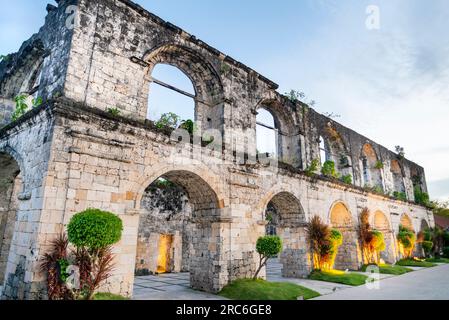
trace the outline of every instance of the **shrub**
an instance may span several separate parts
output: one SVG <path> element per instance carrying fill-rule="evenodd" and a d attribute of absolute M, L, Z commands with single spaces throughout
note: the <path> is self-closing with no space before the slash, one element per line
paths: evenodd
<path fill-rule="evenodd" d="M 362 249 L 364 257 L 365 263 L 370 264 L 380 264 L 380 253 L 386 250 L 386 245 L 383 233 L 377 230 L 371 228 L 369 222 L 369 218 L 370 212 L 366 207 L 362 212 L 360 216 L 359 237 L 361 241 L 362 245 Z"/>
<path fill-rule="evenodd" d="M 40 266 L 41 271 L 47 275 L 46 284 L 47 282 L 47 291 L 49 300 L 69 300 L 73 299 L 73 295 L 65 284 L 67 277 L 66 271 L 68 264 L 67 258 L 68 256 L 67 250 L 68 244 L 68 240 L 65 234 L 61 234 L 56 239 L 51 242 L 51 252 L 45 254 Z"/>
<path fill-rule="evenodd" d="M 307 167 L 305 171 L 305 174 L 310 177 L 312 176 L 318 171 L 320 162 L 318 159 L 313 159 L 310 165 L 310 166 Z"/>
<path fill-rule="evenodd" d="M 121 219 L 112 213 L 103 211 L 96 209 L 88 209 L 85 211 L 77 214 L 73 216 L 68 226 L 68 235 L 69 241 L 79 248 L 84 247 L 96 250 L 115 244 L 120 240 L 123 227 Z"/>
<path fill-rule="evenodd" d="M 269 258 L 275 257 L 281 252 L 282 248 L 282 242 L 279 236 L 265 236 L 259 238 L 256 245 L 256 251 L 260 254 L 259 266 L 254 276 L 256 280 L 261 270 L 266 264 Z"/>
<path fill-rule="evenodd" d="M 112 107 L 114 108 L 109 108 L 108 107 L 107 112 L 113 116 L 118 116 L 122 113 L 121 112 L 117 107 Z"/>
<path fill-rule="evenodd" d="M 337 178 L 337 173 L 335 167 L 335 163 L 332 161 L 326 161 L 323 165 L 321 171 L 321 173 L 325 176 Z"/>
<path fill-rule="evenodd" d="M 343 236 L 341 232 L 335 229 L 332 229 L 330 235 L 329 240 L 330 244 L 329 247 L 329 254 L 327 255 L 327 259 L 325 259 L 325 262 L 324 269 L 331 270 L 334 266 L 336 257 L 338 253 L 338 249 L 343 243 Z"/>
<path fill-rule="evenodd" d="M 80 290 L 77 291 L 77 296 L 85 299 L 92 300 L 95 292 L 100 286 L 102 282 L 109 278 L 113 269 L 113 257 L 111 246 L 119 241 L 121 237 L 123 226 L 121 219 L 112 213 L 99 210 L 100 209 L 88 209 L 85 211 L 74 215 L 68 225 L 68 237 L 70 242 L 76 246 L 74 257 L 75 264 L 79 267 L 80 277 Z"/>
<path fill-rule="evenodd" d="M 422 247 L 426 256 L 426 257 L 431 255 L 432 251 L 432 249 L 434 245 L 432 241 L 423 241 L 422 243 Z"/>
<path fill-rule="evenodd" d="M 352 177 L 349 173 L 348 175 L 344 175 L 341 179 L 342 182 L 346 184 L 352 184 Z"/>
<path fill-rule="evenodd" d="M 416 240 L 416 236 L 414 232 L 405 227 L 401 225 L 400 224 L 399 232 L 397 238 L 402 248 L 403 253 L 406 258 L 410 258 L 413 254 L 413 250 L 415 246 Z"/>
<path fill-rule="evenodd" d="M 26 95 L 22 94 L 15 97 L 15 109 L 12 115 L 12 121 L 15 121 L 22 117 L 26 112 L 28 112 L 29 107 L 27 103 L 27 101 L 29 97 Z M 41 105 L 43 101 L 41 97 L 37 97 L 37 98 L 31 100 L 31 108 L 35 108 Z"/>
<path fill-rule="evenodd" d="M 430 204 L 430 198 L 428 193 L 423 192 L 419 186 L 415 186 L 414 191 L 415 202 L 418 204 L 425 206 L 429 206 Z"/>
<path fill-rule="evenodd" d="M 384 165 L 382 161 L 378 160 L 375 165 L 375 169 L 378 169 L 379 170 L 384 168 Z"/>
<path fill-rule="evenodd" d="M 314 216 L 306 227 L 307 237 L 313 253 L 313 268 L 319 270 L 329 270 L 333 268 L 336 256 L 338 252 L 338 247 L 342 245 L 343 241 L 343 236 L 338 230 L 329 228 L 318 216 Z"/>
<path fill-rule="evenodd" d="M 158 129 L 162 129 L 167 127 L 173 129 L 175 129 L 179 127 L 180 118 L 177 114 L 170 112 L 168 113 L 162 114 L 160 118 L 155 124 L 155 125 Z"/>
<path fill-rule="evenodd" d="M 399 200 L 403 201 L 407 201 L 407 196 L 405 192 L 399 192 L 395 191 L 393 194 L 393 197 Z"/>
<path fill-rule="evenodd" d="M 444 247 L 443 250 L 443 255 L 445 258 L 449 258 L 449 247 Z"/>
<path fill-rule="evenodd" d="M 197 127 L 195 123 L 191 120 L 190 119 L 188 120 L 183 120 L 181 123 L 180 128 L 185 130 L 189 132 L 190 135 L 193 135 L 194 132 L 197 131 Z"/>

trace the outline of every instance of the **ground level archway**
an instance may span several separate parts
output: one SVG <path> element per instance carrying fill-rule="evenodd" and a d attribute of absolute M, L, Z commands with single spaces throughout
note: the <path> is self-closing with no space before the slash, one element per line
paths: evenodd
<path fill-rule="evenodd" d="M 280 192 L 273 196 L 266 206 L 265 211 L 265 218 L 268 224 L 266 230 L 266 234 L 271 235 L 277 235 L 283 240 L 283 249 L 280 255 L 280 261 L 282 265 L 282 277 L 288 277 L 299 278 L 307 275 L 309 271 L 307 259 L 307 248 L 305 240 L 305 213 L 298 198 L 289 192 Z"/>
<path fill-rule="evenodd" d="M 382 252 L 380 254 L 381 259 L 388 263 L 393 264 L 396 260 L 396 255 L 395 242 L 393 233 L 390 222 L 385 214 L 381 211 L 375 211 L 373 218 L 373 225 L 375 229 L 379 231 L 383 234 L 386 246 L 386 249 Z"/>
<path fill-rule="evenodd" d="M 337 202 L 332 207 L 330 213 L 330 221 L 331 227 L 340 231 L 343 237 L 343 243 L 339 248 L 334 267 L 340 270 L 344 270 L 348 269 L 353 270 L 358 270 L 360 266 L 359 263 L 360 259 L 359 256 L 358 239 L 356 230 L 352 216 L 347 206 L 342 202 Z"/>
<path fill-rule="evenodd" d="M 7 264 L 13 238 L 15 227 L 15 223 L 17 219 L 18 201 L 18 196 L 21 191 L 22 186 L 21 175 L 21 171 L 18 163 L 12 156 L 4 152 L 0 152 L 0 286 L 4 285 Z"/>
<path fill-rule="evenodd" d="M 221 214 L 220 204 L 217 195 L 210 185 L 198 175 L 192 172 L 183 170 L 174 170 L 165 173 L 151 183 L 145 191 L 140 201 L 140 214 L 136 256 L 136 275 L 140 275 L 177 272 L 190 272 L 190 284 L 194 289 L 211 292 L 217 291 L 217 285 L 221 272 L 217 272 L 215 262 L 220 261 L 221 248 L 220 237 L 216 236 Z"/>

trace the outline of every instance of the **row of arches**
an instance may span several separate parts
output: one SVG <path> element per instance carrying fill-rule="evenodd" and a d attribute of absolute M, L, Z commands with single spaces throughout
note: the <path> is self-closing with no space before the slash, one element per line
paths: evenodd
<path fill-rule="evenodd" d="M 147 273 L 170 272 L 178 272 L 182 271 L 190 273 L 190 283 L 194 288 L 206 291 L 214 291 L 221 272 L 226 272 L 226 268 L 216 268 L 210 261 L 226 261 L 226 257 L 221 256 L 224 244 L 222 238 L 217 236 L 216 223 L 223 220 L 225 209 L 224 196 L 215 179 L 203 171 L 194 168 L 172 168 L 168 166 L 159 170 L 138 185 L 146 185 L 135 197 L 135 207 L 140 213 L 140 222 L 137 240 L 144 238 L 150 241 L 141 243 L 141 251 L 137 243 L 136 268 L 136 275 L 140 264 Z M 292 192 L 280 191 L 264 200 L 264 220 L 270 215 L 271 229 L 267 227 L 266 233 L 277 234 L 284 238 L 284 250 L 291 256 L 285 268 L 295 263 L 306 264 L 305 259 L 301 261 L 295 253 L 304 253 L 306 246 L 297 239 L 304 238 L 304 225 L 306 221 L 306 214 L 300 201 Z M 0 276 L 4 276 L 4 272 L 10 249 L 17 212 L 17 195 L 21 188 L 21 172 L 17 161 L 6 153 L 0 156 L 2 184 L 0 203 L 0 230 L 1 234 L 0 253 Z M 353 269 L 357 267 L 359 251 L 356 232 L 356 224 L 348 207 L 344 202 L 338 201 L 332 205 L 328 218 L 329 224 L 343 233 L 345 241 L 337 257 L 336 268 Z M 388 249 L 383 258 L 387 261 L 394 261 L 394 233 L 390 221 L 382 211 L 375 211 L 372 217 L 374 227 L 386 235 Z M 402 215 L 401 224 L 412 229 L 414 224 L 408 215 Z M 152 197 L 166 193 L 164 197 L 155 202 Z M 246 259 L 250 261 L 254 257 L 248 251 Z M 174 208 L 167 208 L 166 201 Z M 173 194 L 178 195 L 174 203 Z M 159 193 L 153 189 L 162 189 Z M 181 205 L 176 207 L 176 201 Z"/>
<path fill-rule="evenodd" d="M 358 232 L 358 227 L 359 221 L 355 221 L 348 207 L 344 202 L 338 201 L 331 206 L 328 218 L 324 220 L 329 224 L 329 226 L 340 231 L 343 237 L 343 243 L 338 252 L 335 263 L 335 268 L 342 270 L 349 269 L 354 270 L 358 270 L 363 261 Z M 265 216 L 268 222 L 266 229 L 266 235 L 277 235 L 283 238 L 288 230 L 287 234 L 296 228 L 302 228 L 306 219 L 298 198 L 290 194 L 280 193 L 272 198 L 266 207 Z M 381 232 L 384 237 L 386 248 L 381 254 L 380 258 L 387 263 L 395 263 L 398 258 L 399 253 L 396 241 L 396 235 L 399 230 L 399 224 L 415 232 L 426 230 L 430 227 L 428 223 L 424 218 L 421 223 L 420 229 L 416 231 L 411 218 L 407 214 L 403 214 L 398 225 L 397 230 L 393 229 L 391 221 L 384 212 L 377 210 L 370 214 L 369 221 L 370 225 L 376 230 Z M 284 249 L 289 249 L 292 239 L 284 238 Z M 289 208 L 295 208 L 295 215 L 289 210 L 282 209 L 289 204 L 291 204 Z M 293 223 L 286 223 L 285 220 Z M 307 247 L 306 243 L 302 244 Z"/>
<path fill-rule="evenodd" d="M 218 103 L 222 86 L 220 78 L 207 62 L 190 49 L 173 45 L 167 45 L 153 51 L 144 58 L 149 63 L 148 76 L 150 83 L 150 89 L 148 97 L 147 118 L 157 122 L 163 113 L 172 112 L 180 116 L 178 126 L 182 120 L 191 120 L 201 125 L 201 129 L 217 129 L 222 130 L 223 122 L 223 106 Z M 391 159 L 388 163 L 384 163 L 371 144 L 367 143 L 361 147 L 358 159 L 353 159 L 350 149 L 339 132 L 334 127 L 328 125 L 321 130 L 318 143 L 320 160 L 322 165 L 327 161 L 333 161 L 340 176 L 348 176 L 362 187 L 374 188 L 378 191 L 396 193 L 402 195 L 406 193 L 405 174 L 403 167 L 398 159 Z M 256 108 L 255 123 L 255 154 L 267 154 L 293 166 L 302 167 L 300 131 L 286 107 L 276 99 L 263 100 Z M 189 60 L 200 62 L 199 67 L 194 67 Z M 390 183 L 386 182 L 388 176 Z M 389 169 L 384 171 L 384 166 Z"/>
<path fill-rule="evenodd" d="M 386 166 L 371 144 L 367 143 L 363 145 L 360 151 L 359 161 L 354 163 L 349 151 L 346 146 L 343 139 L 339 133 L 334 129 L 328 127 L 324 130 L 326 134 L 319 137 L 320 160 L 322 165 L 327 161 L 331 161 L 335 163 L 336 169 L 341 176 L 350 175 L 353 182 L 355 173 L 353 166 L 358 164 L 360 175 L 360 186 L 365 187 L 374 188 L 383 192 L 387 189 L 386 183 L 383 175 L 388 173 L 382 169 Z M 405 174 L 402 166 L 398 159 L 390 159 L 388 166 L 392 180 L 392 184 L 389 188 L 391 192 L 405 193 L 406 191 L 404 178 Z"/>

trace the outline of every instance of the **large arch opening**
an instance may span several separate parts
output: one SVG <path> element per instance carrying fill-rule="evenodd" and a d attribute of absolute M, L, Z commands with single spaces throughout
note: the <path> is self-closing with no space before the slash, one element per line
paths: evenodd
<path fill-rule="evenodd" d="M 149 63 L 148 78 L 153 91 L 156 86 L 162 87 L 175 93 L 177 97 L 174 101 L 176 107 L 175 111 L 181 109 L 181 111 L 187 109 L 180 106 L 186 103 L 189 107 L 189 113 L 183 116 L 184 120 L 193 120 L 198 128 L 203 130 L 214 129 L 222 132 L 224 108 L 223 103 L 223 88 L 219 76 L 213 66 L 199 54 L 193 50 L 183 46 L 171 44 L 167 44 L 149 52 L 145 57 L 145 61 Z M 144 111 L 154 118 L 154 114 L 171 112 L 163 99 L 160 110 L 153 110 L 152 104 L 154 99 L 150 90 L 147 108 Z M 168 83 L 156 77 L 160 75 L 162 71 L 167 77 Z M 194 115 L 191 110 L 191 103 L 192 99 L 194 103 Z M 191 84 L 185 79 L 187 77 Z M 158 100 L 157 94 L 155 99 Z M 169 94 L 168 90 L 165 94 Z"/>
<path fill-rule="evenodd" d="M 339 270 L 347 270 L 345 269 L 355 270 L 359 270 L 359 256 L 358 239 L 356 230 L 352 216 L 349 210 L 345 204 L 341 202 L 337 202 L 331 207 L 330 220 L 331 227 L 340 231 L 343 236 L 343 243 L 338 250 L 338 253 L 335 262 L 335 268 Z"/>
<path fill-rule="evenodd" d="M 220 216 L 219 202 L 216 193 L 200 176 L 188 171 L 171 171 L 162 175 L 148 186 L 141 198 L 135 271 L 136 276 L 160 275 L 174 273 L 186 273 L 186 279 L 193 288 L 204 291 L 212 292 L 216 291 L 217 280 L 221 274 L 216 272 L 213 262 L 219 260 L 219 239 L 213 235 L 215 231 L 213 224 L 219 220 Z M 135 281 L 135 291 L 139 289 L 139 282 Z"/>
<path fill-rule="evenodd" d="M 384 189 L 382 179 L 382 175 L 381 170 L 383 166 L 378 157 L 376 152 L 372 146 L 373 145 L 366 143 L 362 148 L 361 159 L 360 157 L 361 167 L 362 171 L 363 185 L 367 187 L 371 187 L 379 189 L 384 192 Z"/>
<path fill-rule="evenodd" d="M 273 115 L 267 110 L 261 107 L 257 112 L 256 121 L 257 121 L 256 126 L 257 152 L 257 154 L 268 154 L 272 157 L 277 158 L 278 156 L 278 138 L 279 131 L 276 125 Z"/>
<path fill-rule="evenodd" d="M 391 162 L 390 169 L 393 179 L 393 188 L 394 192 L 400 193 L 403 194 L 405 193 L 405 188 L 402 168 L 398 160 L 392 160 Z"/>
<path fill-rule="evenodd" d="M 381 211 L 375 211 L 373 219 L 374 223 L 373 224 L 375 229 L 379 231 L 383 234 L 385 241 L 386 247 L 385 251 L 380 253 L 381 259 L 390 264 L 394 263 L 396 259 L 395 252 L 396 252 L 393 231 L 391 227 L 390 223 L 386 215 Z"/>
<path fill-rule="evenodd" d="M 350 176 L 353 181 L 352 160 L 348 150 L 344 141 L 342 137 L 338 131 L 334 128 L 330 126 L 326 126 L 322 132 L 322 134 L 319 139 L 321 164 L 323 165 L 326 161 L 332 161 L 335 165 L 336 171 L 342 176 Z"/>
<path fill-rule="evenodd" d="M 273 154 L 282 162 L 297 167 L 301 166 L 301 153 L 300 133 L 298 127 L 289 113 L 283 105 L 278 100 L 263 100 L 257 108 L 256 117 L 256 153 L 263 153 L 268 152 Z"/>
<path fill-rule="evenodd" d="M 196 95 L 195 90 L 191 81 L 181 70 L 173 66 L 165 64 L 157 64 L 154 68 L 152 74 L 152 78 L 155 79 L 150 85 L 150 92 L 148 102 L 148 111 L 147 118 L 155 122 L 159 120 L 163 114 L 171 112 L 179 116 L 179 122 L 189 120 L 194 121 L 196 120 L 195 111 L 195 97 Z"/>
<path fill-rule="evenodd" d="M 19 165 L 15 159 L 8 154 L 0 152 L 0 287 L 3 285 L 5 278 L 7 264 L 13 238 L 15 227 L 15 223 L 17 219 L 18 201 L 18 195 L 22 190 L 21 171 Z"/>
<path fill-rule="evenodd" d="M 414 231 L 413 223 L 411 218 L 406 214 L 403 214 L 400 220 L 400 225 L 401 225 L 406 228 L 412 231 Z"/>
<path fill-rule="evenodd" d="M 283 249 L 280 256 L 280 262 L 282 266 L 282 276 L 287 277 L 299 278 L 307 275 L 309 271 L 308 269 L 307 254 L 305 239 L 305 214 L 298 198 L 288 192 L 280 192 L 271 198 L 265 209 L 265 219 L 267 220 L 266 235 L 277 235 L 282 239 L 283 245 Z"/>

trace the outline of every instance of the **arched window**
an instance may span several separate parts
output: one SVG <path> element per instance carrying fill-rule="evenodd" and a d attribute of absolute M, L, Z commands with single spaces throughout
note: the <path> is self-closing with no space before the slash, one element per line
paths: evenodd
<path fill-rule="evenodd" d="M 328 151 L 327 151 L 324 138 L 321 135 L 320 138 L 319 146 L 320 150 L 320 155 L 321 165 L 323 165 L 328 159 Z"/>
<path fill-rule="evenodd" d="M 405 192 L 405 188 L 403 178 L 402 169 L 399 162 L 396 160 L 392 160 L 391 162 L 390 169 L 393 177 L 393 181 L 394 185 L 393 187 L 395 192 L 399 192 L 401 193 Z"/>
<path fill-rule="evenodd" d="M 268 111 L 266 109 L 260 108 L 257 115 L 256 119 L 257 123 L 256 129 L 257 149 L 257 153 L 268 153 L 275 157 L 279 156 L 278 155 L 278 132 L 273 115 Z"/>
<path fill-rule="evenodd" d="M 147 118 L 153 121 L 158 121 L 163 114 L 173 113 L 179 116 L 179 121 L 186 120 L 196 121 L 195 104 L 195 91 L 191 80 L 179 69 L 170 65 L 164 64 L 158 64 L 153 68 L 148 104 L 148 111 Z"/>
<path fill-rule="evenodd" d="M 361 161 L 361 165 L 363 181 L 365 186 L 369 187 L 380 188 L 383 192 L 383 186 L 382 175 L 381 171 L 383 164 L 379 159 L 376 152 L 372 146 L 372 145 L 367 143 L 363 146 L 360 161 Z"/>

